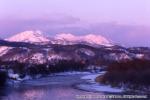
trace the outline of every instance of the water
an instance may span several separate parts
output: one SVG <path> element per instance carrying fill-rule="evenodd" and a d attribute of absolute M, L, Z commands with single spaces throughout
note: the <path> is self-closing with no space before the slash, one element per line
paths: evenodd
<path fill-rule="evenodd" d="M 65 75 L 49 76 L 49 77 L 32 80 L 25 81 L 17 85 L 14 86 L 16 87 L 11 87 L 1 88 L 0 91 L 0 99 L 3 100 L 107 100 L 105 99 L 96 99 L 92 98 L 84 99 L 78 98 L 81 96 L 87 95 L 86 96 L 90 95 L 94 96 L 95 95 L 105 95 L 108 93 L 99 92 L 95 92 L 85 91 L 75 88 L 75 85 L 83 83 L 85 83 L 85 80 L 81 79 L 81 76 L 84 76 L 79 74 L 77 75 Z M 124 98 L 123 100 L 125 100 Z"/>

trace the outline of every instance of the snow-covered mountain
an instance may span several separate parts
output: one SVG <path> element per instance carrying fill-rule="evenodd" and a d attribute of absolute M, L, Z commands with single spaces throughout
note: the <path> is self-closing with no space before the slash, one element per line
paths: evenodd
<path fill-rule="evenodd" d="M 9 38 L 5 39 L 6 41 L 13 42 L 18 42 L 33 43 L 46 43 L 50 41 L 47 37 L 45 37 L 41 31 L 25 31 L 20 33 L 19 33 Z M 12 50 L 12 47 L 2 46 L 0 48 L 0 56 L 3 56 L 1 55 L 8 53 L 6 52 L 10 50 L 11 48 Z"/>
<path fill-rule="evenodd" d="M 54 38 L 56 40 L 60 40 L 65 42 L 63 43 L 67 42 L 65 43 L 69 42 L 76 43 L 86 42 L 90 44 L 102 45 L 107 46 L 112 46 L 112 43 L 104 37 L 100 35 L 89 34 L 87 35 L 80 36 L 76 36 L 72 34 L 68 33 L 59 33 L 61 34 L 57 34 Z"/>
<path fill-rule="evenodd" d="M 111 44 L 107 39 L 102 36 L 98 35 L 90 34 L 83 36 L 76 36 L 70 33 L 62 33 L 55 35 L 57 36 L 52 37 L 48 37 L 44 36 L 42 32 L 40 31 L 26 31 L 19 33 L 9 38 L 5 39 L 6 41 L 13 42 L 20 42 L 41 44 L 45 43 L 46 44 L 50 43 L 53 44 L 58 44 L 65 45 L 76 44 L 85 43 L 91 45 L 97 45 L 112 46 L 112 42 Z M 9 47 L 3 46 L 1 47 L 0 48 L 0 56 L 4 54 L 13 47 Z"/>
<path fill-rule="evenodd" d="M 43 35 L 41 31 L 24 31 L 26 32 L 22 32 L 15 35 L 9 38 L 5 39 L 6 40 L 12 42 L 25 42 L 36 43 L 51 42 L 53 44 L 60 44 L 64 45 L 71 44 L 80 43 L 82 42 L 91 44 L 100 45 L 108 46 L 112 46 L 112 43 L 104 37 L 100 35 L 89 34 L 87 35 L 80 36 L 76 36 L 70 33 L 64 33 L 56 34 L 56 36 L 50 37 L 49 38 Z"/>
<path fill-rule="evenodd" d="M 22 32 L 15 35 L 9 38 L 5 39 L 5 40 L 13 42 L 26 42 L 35 43 L 48 42 L 50 41 L 48 38 L 43 35 L 41 31 L 24 31 L 26 32 Z"/>
<path fill-rule="evenodd" d="M 83 60 L 87 61 L 90 63 L 108 63 L 114 61 L 127 60 L 125 59 L 131 60 L 136 58 L 141 59 L 150 59 L 150 49 L 148 48 L 127 48 L 113 44 L 104 37 L 99 35 L 95 35 L 91 34 L 83 36 L 77 36 L 67 33 L 63 33 L 55 35 L 57 36 L 51 37 L 46 37 L 39 31 L 27 31 L 20 33 L 4 40 L 0 41 L 0 60 L 7 61 L 17 61 L 27 63 L 49 63 L 56 60 L 56 61 L 64 59 L 70 59 L 82 61 Z"/>

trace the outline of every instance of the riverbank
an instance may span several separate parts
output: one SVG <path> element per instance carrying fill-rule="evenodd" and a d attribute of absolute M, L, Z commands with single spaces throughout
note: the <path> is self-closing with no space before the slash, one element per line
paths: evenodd
<path fill-rule="evenodd" d="M 87 91 L 97 92 L 101 92 L 114 93 L 122 93 L 123 91 L 123 89 L 118 88 L 114 88 L 108 85 L 101 84 L 97 82 L 96 81 L 96 77 L 103 75 L 105 72 L 105 71 L 97 73 L 92 73 L 88 75 L 86 75 L 80 78 L 86 81 L 86 83 L 84 83 L 76 85 L 77 88 Z"/>
<path fill-rule="evenodd" d="M 119 62 L 115 62 L 108 66 L 106 70 L 107 71 L 102 77 L 101 75 L 97 77 L 96 81 L 101 84 L 101 83 L 107 85 L 111 85 L 112 87 L 121 88 L 128 92 L 133 92 L 137 94 L 149 94 L 150 92 L 150 62 L 149 60 L 145 60 L 141 59 L 142 60 L 136 59 L 134 60 L 125 61 Z"/>

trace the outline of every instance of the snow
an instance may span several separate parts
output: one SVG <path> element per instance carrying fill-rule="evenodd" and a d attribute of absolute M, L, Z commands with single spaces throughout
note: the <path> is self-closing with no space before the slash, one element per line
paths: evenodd
<path fill-rule="evenodd" d="M 91 44 L 96 44 L 101 45 L 112 46 L 110 42 L 105 38 L 103 36 L 99 35 L 90 34 L 81 36 L 76 36 L 72 34 L 68 33 L 62 33 L 58 34 L 53 38 L 57 40 L 62 40 L 72 42 L 87 42 Z"/>
<path fill-rule="evenodd" d="M 109 56 L 105 55 L 105 58 L 118 61 L 123 60 L 129 59 L 130 61 L 131 58 L 128 54 L 124 53 L 110 53 Z"/>
<path fill-rule="evenodd" d="M 23 42 L 38 43 L 49 42 L 50 41 L 47 37 L 43 37 L 45 36 L 41 33 L 43 32 L 37 31 L 24 31 L 26 32 L 22 32 L 15 35 L 9 38 L 5 39 L 6 41 L 15 42 Z M 1 46 L 0 49 L 0 56 L 1 56 L 7 53 L 7 51 L 11 49 L 12 47 Z"/>
<path fill-rule="evenodd" d="M 91 50 L 83 48 L 79 49 L 77 52 L 79 51 L 87 55 L 88 56 L 95 56 L 95 53 Z"/>
<path fill-rule="evenodd" d="M 50 40 L 48 39 L 47 38 L 43 36 L 42 32 L 38 31 L 24 31 L 26 32 L 22 32 L 11 37 L 7 39 L 4 39 L 8 41 L 22 42 L 32 42 L 30 43 L 39 42 L 47 42 Z"/>
<path fill-rule="evenodd" d="M 118 93 L 122 92 L 122 89 L 114 88 L 111 87 L 111 86 L 101 85 L 96 83 L 94 84 L 90 85 L 92 84 L 81 84 L 77 86 L 80 87 L 82 89 L 89 91 L 96 91 L 99 92 L 97 91 L 106 92 L 113 92 Z"/>
<path fill-rule="evenodd" d="M 105 38 L 103 36 L 91 34 L 89 34 L 87 35 L 83 37 L 82 37 L 85 41 L 93 44 L 93 43 L 98 44 L 109 44 L 110 42 Z"/>
<path fill-rule="evenodd" d="M 59 55 L 55 54 L 52 54 L 48 56 L 48 59 L 49 61 L 57 59 L 58 60 L 59 59 L 60 60 L 65 59 L 69 59 L 67 57 L 63 57 Z"/>
<path fill-rule="evenodd" d="M 144 57 L 144 54 L 136 54 L 136 58 L 141 59 Z"/>
<path fill-rule="evenodd" d="M 72 34 L 68 33 L 60 33 L 62 34 L 57 34 L 55 38 L 55 39 L 62 40 L 75 41 L 76 41 L 76 39 L 77 37 Z"/>
<path fill-rule="evenodd" d="M 40 60 L 45 56 L 41 53 L 35 53 L 32 57 L 32 59 L 36 59 Z"/>
<path fill-rule="evenodd" d="M 8 72 L 8 77 L 15 80 L 21 80 L 19 77 L 19 75 L 14 73 L 15 72 L 11 69 L 9 69 Z"/>
<path fill-rule="evenodd" d="M 81 79 L 90 80 L 91 81 L 95 81 L 95 78 L 100 75 L 102 75 L 106 72 L 104 71 L 105 72 L 101 72 L 97 74 L 98 73 L 94 74 L 88 75 L 81 77 Z"/>
<path fill-rule="evenodd" d="M 55 75 L 75 75 L 79 74 L 86 75 L 90 74 L 90 72 L 83 72 L 74 71 L 70 72 L 65 72 L 55 73 Z"/>
<path fill-rule="evenodd" d="M 14 74 L 10 73 L 8 74 L 9 78 L 18 79 L 19 77 L 19 75 L 18 74 Z"/>
<path fill-rule="evenodd" d="M 33 64 L 34 63 L 42 64 L 46 62 L 46 57 L 41 53 L 36 53 L 32 55 L 30 60 Z"/>
<path fill-rule="evenodd" d="M 107 45 L 111 45 L 111 43 L 104 37 L 100 35 L 89 34 L 84 36 L 76 36 L 72 34 L 68 33 L 60 33 L 53 37 L 52 42 L 56 43 L 55 42 L 55 39 L 57 42 L 57 39 L 60 43 L 64 42 L 66 44 L 69 42 L 67 41 L 72 42 L 83 42 L 81 41 L 87 42 L 91 44 Z M 4 39 L 8 41 L 23 42 L 33 42 L 31 43 L 38 42 L 48 42 L 51 40 L 46 37 L 44 37 L 41 31 L 24 31 L 26 32 L 22 32 L 15 35 L 7 39 Z"/>
<path fill-rule="evenodd" d="M 50 42 L 54 44 L 59 44 L 66 45 L 74 43 L 79 43 L 84 42 L 94 45 L 92 44 L 99 45 L 112 46 L 112 44 L 104 37 L 100 35 L 89 34 L 87 35 L 80 36 L 76 36 L 72 34 L 68 33 L 62 33 L 58 34 L 55 36 L 51 38 L 48 38 L 43 35 L 41 31 L 26 31 L 19 33 L 9 38 L 5 39 L 6 41 L 15 42 L 22 42 L 37 43 L 45 43 Z M 0 56 L 1 56 L 7 53 L 8 50 L 12 48 L 11 47 L 7 47 L 3 46 L 4 47 L 0 47 Z M 91 55 L 91 52 L 88 51 L 84 53 L 88 54 L 86 55 Z"/>
<path fill-rule="evenodd" d="M 100 83 L 95 82 L 95 78 L 99 76 L 99 75 L 103 75 L 105 72 L 106 71 L 95 74 L 88 75 L 81 77 L 81 79 L 86 80 L 88 83 L 79 84 L 75 87 L 77 87 L 84 90 L 88 91 L 101 92 L 109 92 L 118 93 L 123 92 L 123 89 L 115 88 L 112 87 L 108 85 L 98 84 Z"/>
<path fill-rule="evenodd" d="M 9 73 L 8 76 L 9 78 L 19 81 L 23 80 L 21 78 L 20 79 L 18 74 Z"/>
<path fill-rule="evenodd" d="M 27 80 L 32 79 L 32 77 L 28 75 L 27 75 L 21 80 Z"/>
<path fill-rule="evenodd" d="M 1 46 L 0 49 L 0 56 L 4 55 L 5 54 L 11 49 L 13 48 L 11 47 Z"/>

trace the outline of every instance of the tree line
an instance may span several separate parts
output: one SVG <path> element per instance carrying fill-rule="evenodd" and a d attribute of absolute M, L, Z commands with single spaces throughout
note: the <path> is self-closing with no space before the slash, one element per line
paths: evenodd
<path fill-rule="evenodd" d="M 99 76 L 96 80 L 99 82 L 106 84 L 109 84 L 113 86 L 123 87 L 126 86 L 127 88 L 136 89 L 144 89 L 146 87 L 150 87 L 150 60 L 134 59 L 136 60 L 131 60 L 119 62 L 115 62 L 108 66 L 106 70 L 108 71 L 102 76 Z"/>

